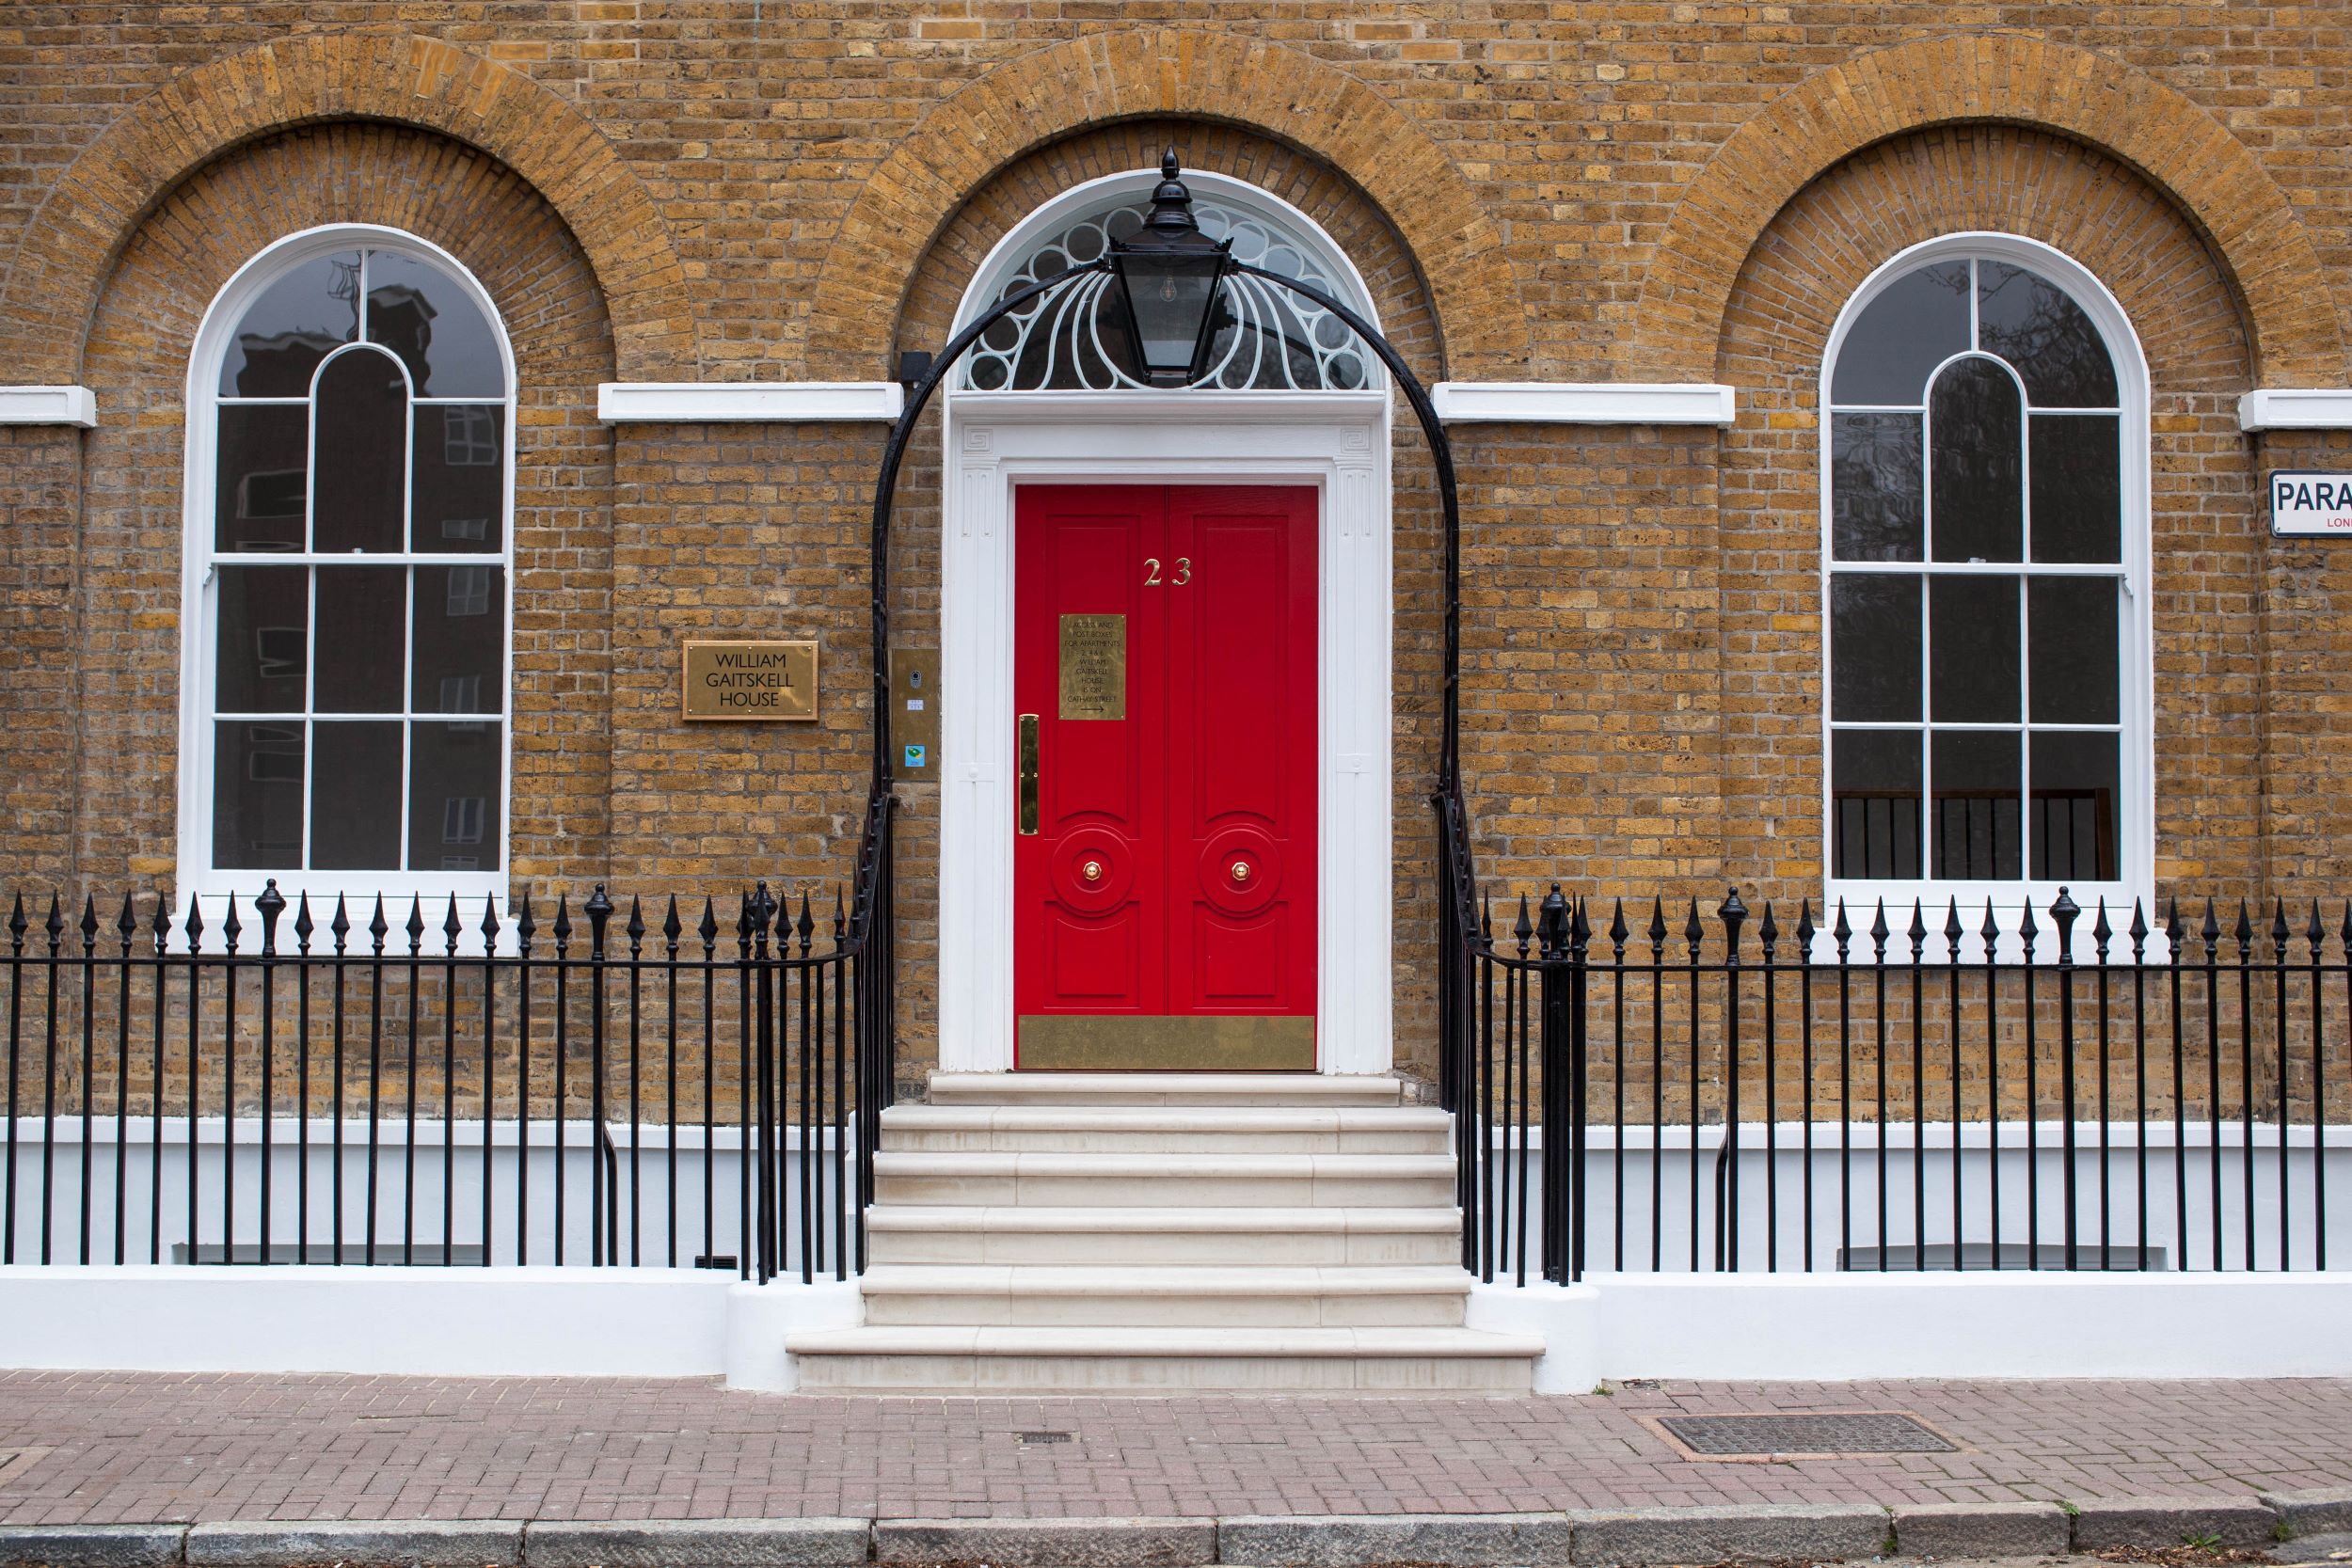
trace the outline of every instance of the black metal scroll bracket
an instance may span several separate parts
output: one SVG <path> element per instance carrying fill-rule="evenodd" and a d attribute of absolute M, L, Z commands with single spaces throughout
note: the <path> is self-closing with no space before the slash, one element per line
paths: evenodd
<path fill-rule="evenodd" d="M 878 793 L 891 784 L 888 673 L 887 529 L 898 474 L 915 425 L 932 395 L 963 354 L 991 327 L 1026 302 L 1079 276 L 1110 271 L 1110 259 L 1104 257 L 1062 270 L 1004 297 L 950 340 L 911 391 L 889 437 L 879 472 L 871 519 L 871 606 L 874 753 L 871 783 Z M 1429 445 L 1439 490 L 1445 531 L 1445 584 L 1440 792 L 1450 797 L 1458 790 L 1459 531 L 1458 495 L 1450 444 L 1429 394 L 1393 345 L 1366 320 L 1323 290 L 1248 263 L 1232 262 L 1229 271 L 1259 277 L 1301 295 L 1339 319 L 1382 360 L 1405 394 Z"/>

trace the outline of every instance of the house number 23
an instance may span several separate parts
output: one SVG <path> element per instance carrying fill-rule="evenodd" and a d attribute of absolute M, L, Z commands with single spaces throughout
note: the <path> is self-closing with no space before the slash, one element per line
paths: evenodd
<path fill-rule="evenodd" d="M 1168 583 L 1174 586 L 1184 586 L 1191 580 L 1190 559 L 1179 557 L 1174 562 L 1173 575 Z M 1145 586 L 1161 586 L 1161 562 L 1155 558 L 1146 558 L 1147 572 Z"/>

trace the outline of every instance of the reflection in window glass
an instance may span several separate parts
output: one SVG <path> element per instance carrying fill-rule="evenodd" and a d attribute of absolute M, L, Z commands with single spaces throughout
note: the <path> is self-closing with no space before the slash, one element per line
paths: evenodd
<path fill-rule="evenodd" d="M 1824 423 L 1828 566 L 1831 875 L 1854 879 L 2100 881 L 2117 877 L 2125 648 L 2121 384 L 2111 349 L 2077 299 L 2033 269 L 1977 258 L 1937 261 L 1895 277 L 1855 314 L 1826 378 L 1833 394 Z"/>
<path fill-rule="evenodd" d="M 242 315 L 225 355 L 217 388 L 223 397 L 308 397 L 313 373 L 326 355 L 358 336 L 360 256 L 355 251 L 319 257 L 296 265 L 273 281 Z"/>
<path fill-rule="evenodd" d="M 276 873 L 291 895 L 302 870 L 494 872 L 503 866 L 510 412 L 501 338 L 466 284 L 431 258 L 380 246 L 312 258 L 287 267 L 262 286 L 229 336 L 214 406 L 214 522 L 196 536 L 218 557 L 207 573 L 214 867 Z M 239 557 L 308 551 L 312 561 L 246 565 Z"/>

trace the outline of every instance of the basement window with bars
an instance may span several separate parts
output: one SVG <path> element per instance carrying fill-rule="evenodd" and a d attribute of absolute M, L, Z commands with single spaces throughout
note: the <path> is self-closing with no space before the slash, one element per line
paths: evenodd
<path fill-rule="evenodd" d="M 1970 235 L 1916 247 L 1876 274 L 1841 315 L 1823 368 L 1823 463 L 1828 747 L 1825 833 L 1831 895 L 1857 907 L 1961 904 L 1973 931 L 1987 905 L 2045 904 L 2064 885 L 2082 902 L 2147 891 L 2146 372 L 2127 321 L 2090 275 L 2050 248 L 2006 236 Z"/>
<path fill-rule="evenodd" d="M 284 892 L 479 895 L 503 893 L 509 761 L 514 379 L 510 348 L 489 296 L 453 257 L 413 237 L 372 227 L 342 226 L 296 235 L 253 260 L 224 291 L 199 330 L 191 375 L 188 526 L 191 617 L 182 861 L 193 892 L 252 895 L 273 877 Z"/>

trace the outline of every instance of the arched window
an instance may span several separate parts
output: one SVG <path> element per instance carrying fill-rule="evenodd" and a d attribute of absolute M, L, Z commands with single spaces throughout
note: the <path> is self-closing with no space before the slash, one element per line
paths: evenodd
<path fill-rule="evenodd" d="M 2096 281 L 2055 250 L 2005 236 L 1964 235 L 1917 247 L 1880 270 L 1848 306 L 1832 336 L 1823 377 L 1828 734 L 1828 864 L 1834 895 L 2017 904 L 2068 884 L 2077 894 L 2146 892 L 2149 835 L 2146 623 L 2146 372 L 2128 323 Z"/>
<path fill-rule="evenodd" d="M 190 373 L 187 515 L 189 579 L 182 815 L 183 870 L 192 891 L 254 893 L 271 876 L 286 890 L 480 895 L 502 889 L 506 863 L 514 379 L 510 349 L 488 295 L 456 261 L 433 245 L 389 230 L 343 225 L 294 236 L 253 259 L 222 292 L 199 332 Z"/>

